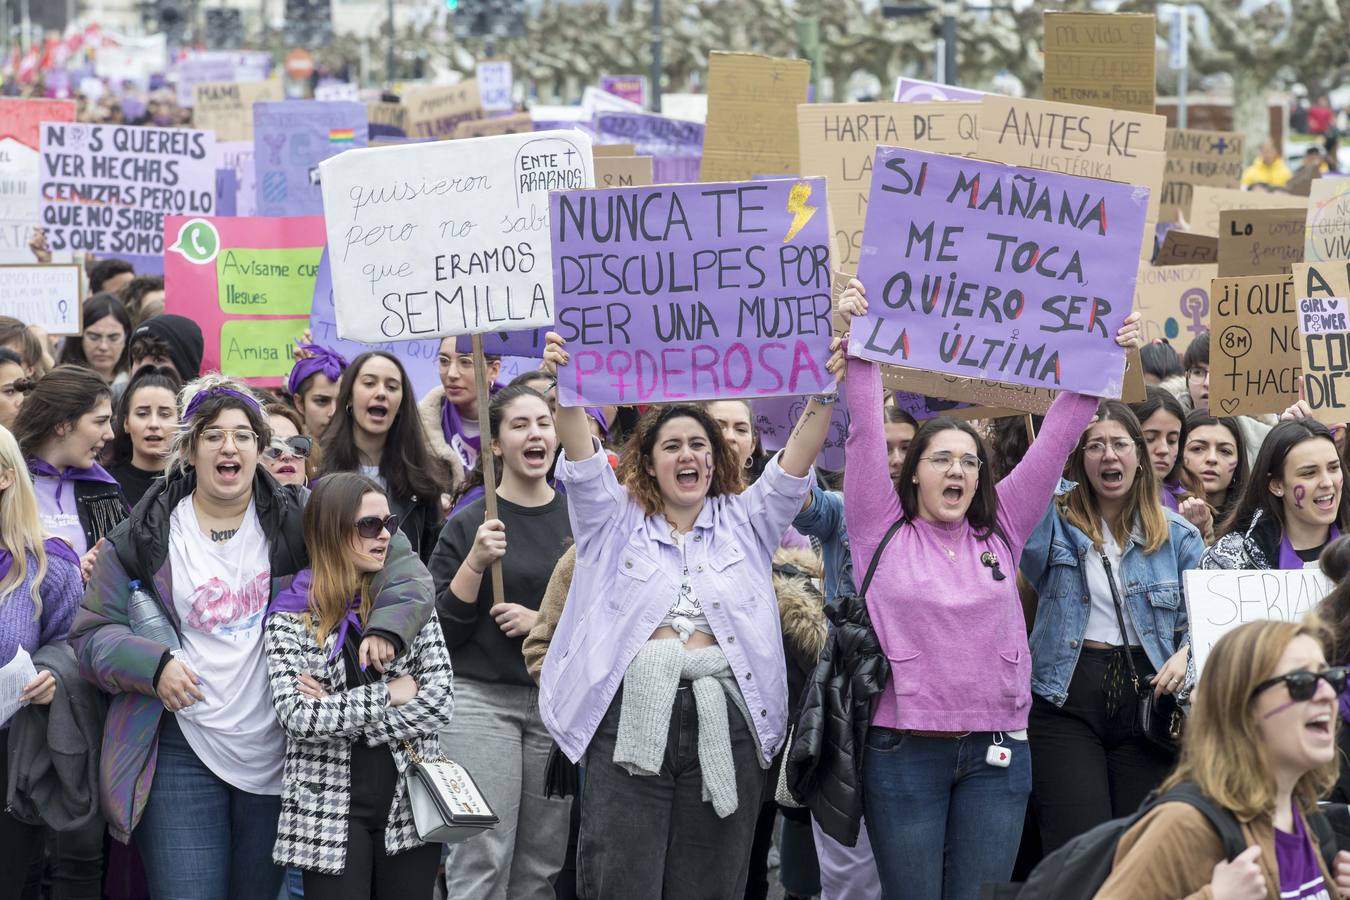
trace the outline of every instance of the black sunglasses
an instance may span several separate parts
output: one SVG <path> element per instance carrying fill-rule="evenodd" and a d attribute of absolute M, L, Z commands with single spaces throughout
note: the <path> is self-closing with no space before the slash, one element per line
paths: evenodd
<path fill-rule="evenodd" d="M 377 538 L 382 531 L 387 531 L 391 536 L 397 531 L 399 523 L 399 515 L 390 515 L 385 517 L 373 516 L 368 516 L 358 519 L 355 524 L 356 531 L 362 538 L 371 539 Z M 1344 679 L 1342 679 L 1342 687 L 1344 684 Z"/>
<path fill-rule="evenodd" d="M 1318 679 L 1325 680 L 1331 687 L 1337 696 L 1343 694 L 1347 685 L 1348 667 L 1339 666 L 1330 668 L 1317 672 L 1305 671 L 1296 671 L 1269 679 L 1257 685 L 1252 694 L 1253 698 L 1269 688 L 1281 683 L 1286 684 L 1291 699 L 1295 701 L 1306 701 L 1312 699 L 1316 692 Z"/>
<path fill-rule="evenodd" d="M 270 445 L 262 451 L 265 459 L 276 460 L 289 453 L 301 459 L 308 459 L 312 450 L 312 439 L 307 436 L 300 435 L 284 439 L 274 439 Z"/>

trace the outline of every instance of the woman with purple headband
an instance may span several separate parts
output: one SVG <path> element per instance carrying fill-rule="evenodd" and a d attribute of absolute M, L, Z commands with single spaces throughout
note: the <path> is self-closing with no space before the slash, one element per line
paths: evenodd
<path fill-rule="evenodd" d="M 306 434 L 316 440 L 320 438 L 335 412 L 339 381 L 349 362 L 342 355 L 327 347 L 306 342 L 297 346 L 298 357 L 288 378 L 286 388 L 295 409 L 304 422 Z"/>
<path fill-rule="evenodd" d="M 269 603 L 309 561 L 302 528 L 306 488 L 279 484 L 258 466 L 261 449 L 270 443 L 270 428 L 258 402 L 246 386 L 220 375 L 207 375 L 184 388 L 182 417 L 164 479 L 155 481 L 129 519 L 114 529 L 97 561 L 70 636 L 84 675 L 111 695 L 100 765 L 101 802 L 112 835 L 125 842 L 135 833 L 152 896 L 202 898 L 275 897 L 283 871 L 271 861 L 282 794 L 285 739 L 272 705 L 263 640 L 263 617 Z M 381 669 L 407 648 L 429 618 L 431 607 L 383 597 L 372 611 L 360 649 L 361 663 Z M 410 564 L 421 570 L 406 541 L 396 537 L 378 579 L 408 577 Z"/>

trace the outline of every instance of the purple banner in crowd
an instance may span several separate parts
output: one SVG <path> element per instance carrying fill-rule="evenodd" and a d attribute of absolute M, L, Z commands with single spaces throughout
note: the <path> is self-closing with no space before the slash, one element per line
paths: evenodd
<path fill-rule="evenodd" d="M 771 452 L 782 449 L 809 401 L 810 396 L 788 396 L 753 400 L 754 422 L 764 450 Z M 841 383 L 838 398 L 832 409 L 831 423 L 817 463 L 820 467 L 834 471 L 843 470 L 845 461 L 845 444 L 848 434 L 850 419 L 847 411 L 845 397 L 845 386 Z"/>
<path fill-rule="evenodd" d="M 1149 192 L 1143 187 L 883 146 L 876 153 L 858 274 L 867 290 L 869 313 L 852 324 L 851 351 L 866 359 L 914 368 L 1119 398 L 1124 372 L 1124 353 L 1113 336 L 1131 310 Z"/>
<path fill-rule="evenodd" d="M 652 114 L 601 112 L 596 115 L 592 128 L 598 143 L 633 143 L 637 155 L 653 157 L 653 182 L 660 184 L 697 182 L 699 178 L 705 127 L 701 124 Z"/>
<path fill-rule="evenodd" d="M 318 163 L 347 149 L 363 148 L 368 145 L 367 107 L 360 103 L 289 100 L 254 104 L 254 158 L 257 203 L 256 215 L 270 216 L 323 215 L 323 206 L 318 177 Z"/>
<path fill-rule="evenodd" d="M 214 134 L 205 131 L 113 125 L 46 122 L 40 128 L 41 170 L 40 174 L 41 222 L 52 250 L 122 257 L 163 255 L 164 215 L 214 215 L 216 191 L 216 154 Z"/>
<path fill-rule="evenodd" d="M 568 344 L 570 364 L 559 371 L 559 399 L 566 405 L 654 403 L 676 400 L 814 394 L 834 384 L 825 368 L 831 337 L 830 239 L 824 178 L 553 192 L 549 195 L 555 322 Z"/>

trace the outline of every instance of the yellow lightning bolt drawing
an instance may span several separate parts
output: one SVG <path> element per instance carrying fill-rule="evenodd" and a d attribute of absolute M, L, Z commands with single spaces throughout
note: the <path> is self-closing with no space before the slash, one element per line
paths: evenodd
<path fill-rule="evenodd" d="M 799 182 L 790 189 L 786 210 L 794 214 L 794 219 L 782 242 L 788 243 L 810 220 L 817 211 L 818 207 L 806 205 L 812 192 L 812 185 L 807 182 Z"/>

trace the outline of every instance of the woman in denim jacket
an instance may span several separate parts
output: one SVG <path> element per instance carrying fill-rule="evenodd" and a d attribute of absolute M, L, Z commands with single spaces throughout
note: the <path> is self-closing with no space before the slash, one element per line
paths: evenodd
<path fill-rule="evenodd" d="M 1031 638 L 1033 704 L 1029 725 L 1034 800 L 1046 854 L 1100 823 L 1130 813 L 1165 777 L 1174 759 L 1134 730 L 1137 701 L 1125 653 L 1130 653 L 1136 670 L 1161 694 L 1179 692 L 1185 681 L 1189 651 L 1189 628 L 1182 593 L 1183 571 L 1197 567 L 1205 546 L 1196 528 L 1180 515 L 1160 505 L 1155 473 L 1146 456 L 1142 430 L 1134 413 L 1119 401 L 1105 401 L 1069 460 L 1059 494 L 1026 545 L 1019 568 L 1040 594 Z M 1125 627 L 1122 635 L 1113 597 L 1111 582 L 1121 603 Z"/>

